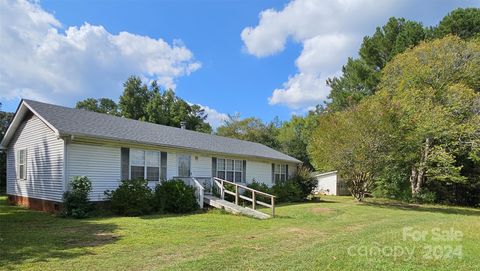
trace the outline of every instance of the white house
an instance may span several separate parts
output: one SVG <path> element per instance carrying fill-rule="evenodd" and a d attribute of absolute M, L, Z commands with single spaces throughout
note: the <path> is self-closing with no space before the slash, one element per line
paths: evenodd
<path fill-rule="evenodd" d="M 7 154 L 7 194 L 11 203 L 26 205 L 34 209 L 50 210 L 58 208 L 70 180 L 75 176 L 86 175 L 92 182 L 93 189 L 90 196 L 92 202 L 105 200 L 104 191 L 116 188 L 121 180 L 141 177 L 149 180 L 152 187 L 161 180 L 177 177 L 195 177 L 204 181 L 206 186 L 213 176 L 238 183 L 249 183 L 253 180 L 271 185 L 295 173 L 301 161 L 261 144 L 134 120 L 28 100 L 22 100 L 8 129 L 1 143 Z"/>
<path fill-rule="evenodd" d="M 345 182 L 338 177 L 337 171 L 330 171 L 332 172 L 318 173 L 318 172 L 312 174 L 317 180 L 317 186 L 315 192 L 319 194 L 332 195 L 340 196 L 345 195 L 350 195 Z"/>

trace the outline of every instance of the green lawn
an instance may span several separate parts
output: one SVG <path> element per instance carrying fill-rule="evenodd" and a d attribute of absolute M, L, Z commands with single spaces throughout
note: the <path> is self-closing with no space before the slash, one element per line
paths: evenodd
<path fill-rule="evenodd" d="M 321 202 L 279 206 L 276 211 L 279 217 L 265 221 L 222 213 L 216 210 L 196 214 L 181 216 L 108 217 L 79 220 L 57 218 L 48 214 L 5 205 L 5 197 L 0 197 L 0 269 L 43 270 L 150 270 L 166 269 L 187 270 L 388 270 L 480 270 L 480 209 L 474 209 L 438 206 L 411 206 L 372 200 L 361 205 L 346 197 L 325 197 Z M 462 236 L 453 241 L 434 240 L 431 229 L 460 231 Z M 428 232 L 424 241 L 403 240 L 404 226 Z M 405 253 L 411 251 L 410 257 Z"/>

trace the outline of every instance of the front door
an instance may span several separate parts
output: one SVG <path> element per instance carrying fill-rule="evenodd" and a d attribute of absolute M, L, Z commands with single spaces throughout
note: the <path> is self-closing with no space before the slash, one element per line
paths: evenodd
<path fill-rule="evenodd" d="M 181 154 L 183 155 L 178 155 L 178 176 L 181 177 L 190 177 L 191 175 L 191 170 L 190 172 L 191 164 L 191 159 L 190 155 L 185 155 Z"/>

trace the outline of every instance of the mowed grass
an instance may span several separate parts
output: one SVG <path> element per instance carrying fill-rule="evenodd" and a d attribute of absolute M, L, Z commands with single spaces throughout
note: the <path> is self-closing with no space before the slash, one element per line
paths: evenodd
<path fill-rule="evenodd" d="M 480 209 L 439 206 L 417 206 L 370 199 L 367 203 L 360 204 L 347 197 L 325 197 L 318 202 L 278 206 L 276 218 L 262 221 L 246 217 L 227 214 L 217 210 L 212 210 L 184 216 L 156 215 L 137 217 L 98 217 L 81 220 L 58 218 L 48 214 L 6 205 L 5 197 L 0 197 L 0 269 L 37 270 L 261 270 L 480 270 Z M 440 230 L 454 230 L 462 233 L 461 237 L 456 236 L 455 240 L 435 240 L 430 232 L 436 228 Z M 428 233 L 424 240 L 403 239 L 403 227 L 408 227 Z M 414 252 L 411 256 L 405 255 L 407 249 Z M 437 251 L 429 255 L 429 246 Z M 401 249 L 404 255 L 399 255 Z"/>

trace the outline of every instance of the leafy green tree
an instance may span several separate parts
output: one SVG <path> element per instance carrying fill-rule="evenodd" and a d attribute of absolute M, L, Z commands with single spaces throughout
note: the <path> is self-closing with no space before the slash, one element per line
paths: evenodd
<path fill-rule="evenodd" d="M 323 114 L 319 118 L 318 127 L 314 132 L 308 148 L 312 162 L 317 169 L 324 170 L 337 169 L 347 181 L 353 195 L 358 199 L 362 199 L 362 192 L 368 191 L 373 183 L 383 191 L 394 190 L 394 194 L 405 196 L 405 190 L 409 190 L 409 196 L 418 199 L 431 197 L 435 200 L 446 200 L 450 202 L 466 202 L 470 204 L 478 204 L 480 197 L 474 195 L 480 192 L 480 181 L 478 177 L 480 145 L 480 42 L 477 38 L 467 42 L 455 36 L 448 36 L 444 38 L 423 43 L 397 56 L 383 69 L 378 91 L 358 104 L 343 111 Z M 461 200 L 470 196 L 477 199 L 468 201 Z"/>
<path fill-rule="evenodd" d="M 357 104 L 364 98 L 374 94 L 378 89 L 378 85 L 380 81 L 381 72 L 385 65 L 397 55 L 427 39 L 442 38 L 451 34 L 456 35 L 463 39 L 468 39 L 480 36 L 480 8 L 460 8 L 454 10 L 443 18 L 438 25 L 427 29 L 423 27 L 421 23 L 407 20 L 403 18 L 390 18 L 386 24 L 382 27 L 378 27 L 373 35 L 364 37 L 362 44 L 359 50 L 359 58 L 355 59 L 349 58 L 347 62 L 342 68 L 342 75 L 338 77 L 328 78 L 327 83 L 331 89 L 329 97 L 332 101 L 327 104 L 330 111 L 340 111 Z"/>
<path fill-rule="evenodd" d="M 341 178 L 345 180 L 352 195 L 359 201 L 363 201 L 364 197 L 367 192 L 372 192 L 375 178 L 381 167 L 381 162 L 388 149 L 389 144 L 387 143 L 388 137 L 384 137 L 382 132 L 376 108 L 367 104 L 363 104 L 359 106 L 352 107 L 342 112 L 337 112 L 322 114 L 318 119 L 318 126 L 313 133 L 308 148 L 311 161 L 317 170 L 324 171 L 337 170 Z"/>
<path fill-rule="evenodd" d="M 135 76 L 130 76 L 124 84 L 124 90 L 122 95 L 120 96 L 119 103 L 120 112 L 123 117 L 139 120 L 146 120 L 145 108 L 149 101 L 151 97 L 151 93 L 148 88 L 146 84 L 143 84 L 140 78 Z"/>
<path fill-rule="evenodd" d="M 210 124 L 206 121 L 206 119 L 208 115 L 206 114 L 204 109 L 199 106 L 200 105 L 192 104 L 194 105 L 190 105 L 191 111 L 189 115 L 188 113 L 186 120 L 187 124 L 187 128 L 194 130 L 199 132 L 210 133 L 212 132 L 212 128 Z"/>
<path fill-rule="evenodd" d="M 87 99 L 77 102 L 76 107 L 77 108 L 95 112 L 108 114 L 115 115 L 119 115 L 118 108 L 117 104 L 112 100 L 107 98 L 102 98 L 98 99 L 92 98 L 87 98 Z"/>
<path fill-rule="evenodd" d="M 440 22 L 437 27 L 433 28 L 433 36 L 437 38 L 441 38 L 447 35 L 452 34 L 457 36 L 463 39 L 467 39 L 479 36 L 480 32 L 480 8 L 459 8 L 454 10 L 444 17 Z"/>
<path fill-rule="evenodd" d="M 357 104 L 364 98 L 373 94 L 379 81 L 380 73 L 367 64 L 363 59 L 358 59 L 348 58 L 347 64 L 342 67 L 342 76 L 327 79 L 327 84 L 332 88 L 328 97 L 332 100 L 328 105 L 329 110 L 334 111 L 340 111 Z"/>
<path fill-rule="evenodd" d="M 419 196 L 427 182 L 464 183 L 468 181 L 462 172 L 463 162 L 458 159 L 461 155 L 474 158 L 479 151 L 480 139 L 480 93 L 480 40 L 466 42 L 457 37 L 449 36 L 442 39 L 422 44 L 397 57 L 384 69 L 381 86 L 381 90 L 377 98 L 381 99 L 384 107 L 384 114 L 389 117 L 387 121 L 397 122 L 396 133 L 390 135 L 396 138 L 396 149 L 402 153 L 404 163 L 409 165 L 411 192 L 414 197 Z"/>
<path fill-rule="evenodd" d="M 203 109 L 198 105 L 186 103 L 186 101 L 175 95 L 174 91 L 170 90 L 161 91 L 156 81 L 152 81 L 149 87 L 141 81 L 140 77 L 130 76 L 124 84 L 124 91 L 120 97 L 118 107 L 115 102 L 110 99 L 104 98 L 99 99 L 89 98 L 85 100 L 77 102 L 77 108 L 103 113 L 110 114 L 143 121 L 175 127 L 180 127 L 180 122 L 185 121 L 187 129 L 211 134 L 212 128 L 206 121 L 207 115 Z"/>
<path fill-rule="evenodd" d="M 396 55 L 403 52 L 409 48 L 416 45 L 425 38 L 425 32 L 422 24 L 402 18 L 391 17 L 383 27 L 378 27 L 372 37 L 364 37 L 359 53 L 360 57 L 370 66 L 375 70 L 379 71 Z"/>
<path fill-rule="evenodd" d="M 150 122 L 165 125 L 176 127 L 179 127 L 181 122 L 186 122 L 186 129 L 193 130 L 201 132 L 210 133 L 212 130 L 210 125 L 206 121 L 207 115 L 203 109 L 199 105 L 191 104 L 176 96 L 172 90 L 166 90 L 162 93 L 154 83 L 152 83 L 151 100 L 147 103 L 145 111 L 145 119 Z"/>
<path fill-rule="evenodd" d="M 277 139 L 278 130 L 279 124 L 277 119 L 269 123 L 265 124 L 260 119 L 252 117 L 241 119 L 239 114 L 235 115 L 229 115 L 229 119 L 226 120 L 223 125 L 217 128 L 217 135 L 223 136 L 260 143 L 275 149 L 279 149 L 279 143 Z"/>
<path fill-rule="evenodd" d="M 282 151 L 302 161 L 305 166 L 311 167 L 306 149 L 307 147 L 307 142 L 304 137 L 306 119 L 304 117 L 294 116 L 288 121 L 281 124 L 283 125 L 279 129 L 278 140 Z"/>
<path fill-rule="evenodd" d="M 373 94 L 377 89 L 382 69 L 394 56 L 417 44 L 421 41 L 425 39 L 425 30 L 421 24 L 401 18 L 397 18 L 391 17 L 383 27 L 378 27 L 373 35 L 364 37 L 359 53 L 360 57 L 357 59 L 349 58 L 346 64 L 342 69 L 343 74 L 339 77 L 335 77 L 327 79 L 327 84 L 332 88 L 329 97 L 332 101 L 328 105 L 330 110 L 339 111 L 356 104 L 365 97 Z"/>
<path fill-rule="evenodd" d="M 277 139 L 280 146 L 279 150 L 302 161 L 304 166 L 309 169 L 313 169 L 307 150 L 307 147 L 311 137 L 312 131 L 318 126 L 317 120 L 323 109 L 318 107 L 314 110 L 309 111 L 306 116 L 294 116 L 288 121 L 282 122 L 281 126 L 279 127 Z"/>

